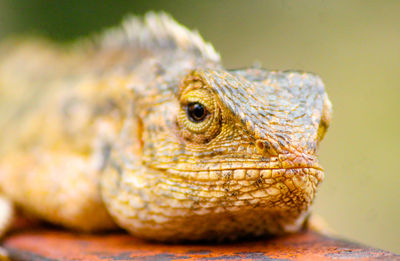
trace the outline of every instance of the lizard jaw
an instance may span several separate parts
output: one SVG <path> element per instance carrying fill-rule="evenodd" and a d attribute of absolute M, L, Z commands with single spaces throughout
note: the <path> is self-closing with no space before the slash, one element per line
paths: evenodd
<path fill-rule="evenodd" d="M 103 196 L 110 212 L 120 226 L 128 230 L 135 235 L 158 241 L 187 241 L 204 239 L 211 240 L 229 240 L 247 236 L 275 235 L 295 232 L 301 229 L 309 213 L 309 207 L 313 200 L 319 180 L 323 175 L 322 171 L 316 168 L 224 170 L 220 171 L 221 175 L 219 180 L 201 180 L 182 175 L 170 175 L 169 171 L 153 170 L 147 168 L 136 171 L 132 170 L 110 177 L 103 181 Z M 235 172 L 245 172 L 244 179 L 235 179 Z M 265 177 L 260 174 L 271 171 L 271 177 Z M 227 173 L 231 172 L 230 179 L 225 179 Z M 111 188 L 110 184 L 118 184 Z"/>
<path fill-rule="evenodd" d="M 307 161 L 307 164 L 290 164 L 285 168 L 282 162 L 275 163 L 270 162 L 227 162 L 223 164 L 199 163 L 195 165 L 187 162 L 164 168 L 157 168 L 146 166 L 131 168 L 124 164 L 108 175 L 102 177 L 103 197 L 111 214 L 119 225 L 128 230 L 133 234 L 153 240 L 166 241 L 200 240 L 200 239 L 217 240 L 234 239 L 245 236 L 258 236 L 272 234 L 282 234 L 294 232 L 301 229 L 307 216 L 318 185 L 322 180 L 324 175 L 322 170 L 316 161 Z"/>

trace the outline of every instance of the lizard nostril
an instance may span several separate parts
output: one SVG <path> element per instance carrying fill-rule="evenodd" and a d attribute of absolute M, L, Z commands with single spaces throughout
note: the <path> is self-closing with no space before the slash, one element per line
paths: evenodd
<path fill-rule="evenodd" d="M 256 143 L 256 147 L 259 153 L 263 153 L 265 149 L 265 145 L 263 141 L 259 140 L 257 140 Z"/>
<path fill-rule="evenodd" d="M 257 140 L 255 144 L 256 148 L 258 152 L 258 153 L 263 154 L 267 153 L 271 156 L 275 156 L 277 155 L 277 151 L 272 147 L 268 141 L 264 140 Z"/>

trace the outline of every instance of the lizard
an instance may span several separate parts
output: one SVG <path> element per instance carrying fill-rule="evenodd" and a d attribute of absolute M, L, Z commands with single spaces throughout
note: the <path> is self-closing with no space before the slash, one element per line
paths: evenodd
<path fill-rule="evenodd" d="M 228 70 L 222 66 L 220 54 L 195 31 L 191 31 L 178 23 L 168 14 L 149 12 L 143 18 L 134 16 L 125 20 L 121 25 L 89 38 L 81 39 L 67 45 L 56 44 L 39 38 L 3 41 L 0 47 L 0 207 L 4 205 L 0 218 L 0 233 L 4 234 L 12 219 L 12 204 L 43 220 L 78 231 L 92 232 L 122 228 L 134 235 L 146 239 L 164 242 L 237 240 L 241 238 L 294 233 L 304 228 L 318 187 L 324 177 L 324 172 L 318 160 L 317 149 L 331 121 L 331 105 L 322 81 L 316 74 L 300 71 L 268 70 L 257 66 L 241 69 Z"/>

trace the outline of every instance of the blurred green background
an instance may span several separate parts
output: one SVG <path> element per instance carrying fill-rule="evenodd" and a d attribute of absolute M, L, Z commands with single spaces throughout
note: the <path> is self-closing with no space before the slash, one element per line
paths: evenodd
<path fill-rule="evenodd" d="M 38 33 L 59 41 L 69 40 L 117 23 L 128 13 L 142 14 L 149 10 L 163 10 L 169 12 L 179 21 L 190 28 L 198 29 L 206 40 L 212 42 L 223 58 L 224 65 L 229 68 L 245 67 L 259 61 L 264 68 L 299 69 L 316 72 L 323 78 L 334 107 L 334 118 L 326 139 L 321 145 L 320 156 L 327 173 L 326 179 L 321 188 L 315 206 L 315 211 L 322 216 L 339 235 L 363 243 L 400 253 L 400 177 L 399 173 L 400 153 L 400 85 L 400 1 L 344 1 L 288 1 L 235 1 L 231 0 L 215 1 L 186 0 L 174 1 L 142 1 L 34 0 L 17 1 L 13 0 L 0 0 L 0 38 L 23 33 Z"/>

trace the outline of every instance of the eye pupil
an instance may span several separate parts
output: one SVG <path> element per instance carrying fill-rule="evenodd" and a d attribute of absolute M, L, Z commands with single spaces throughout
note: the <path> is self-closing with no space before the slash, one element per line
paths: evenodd
<path fill-rule="evenodd" d="M 190 120 L 194 122 L 201 122 L 206 117 L 207 113 L 207 112 L 203 105 L 199 103 L 195 102 L 197 103 L 190 103 L 187 108 L 188 115 Z"/>

